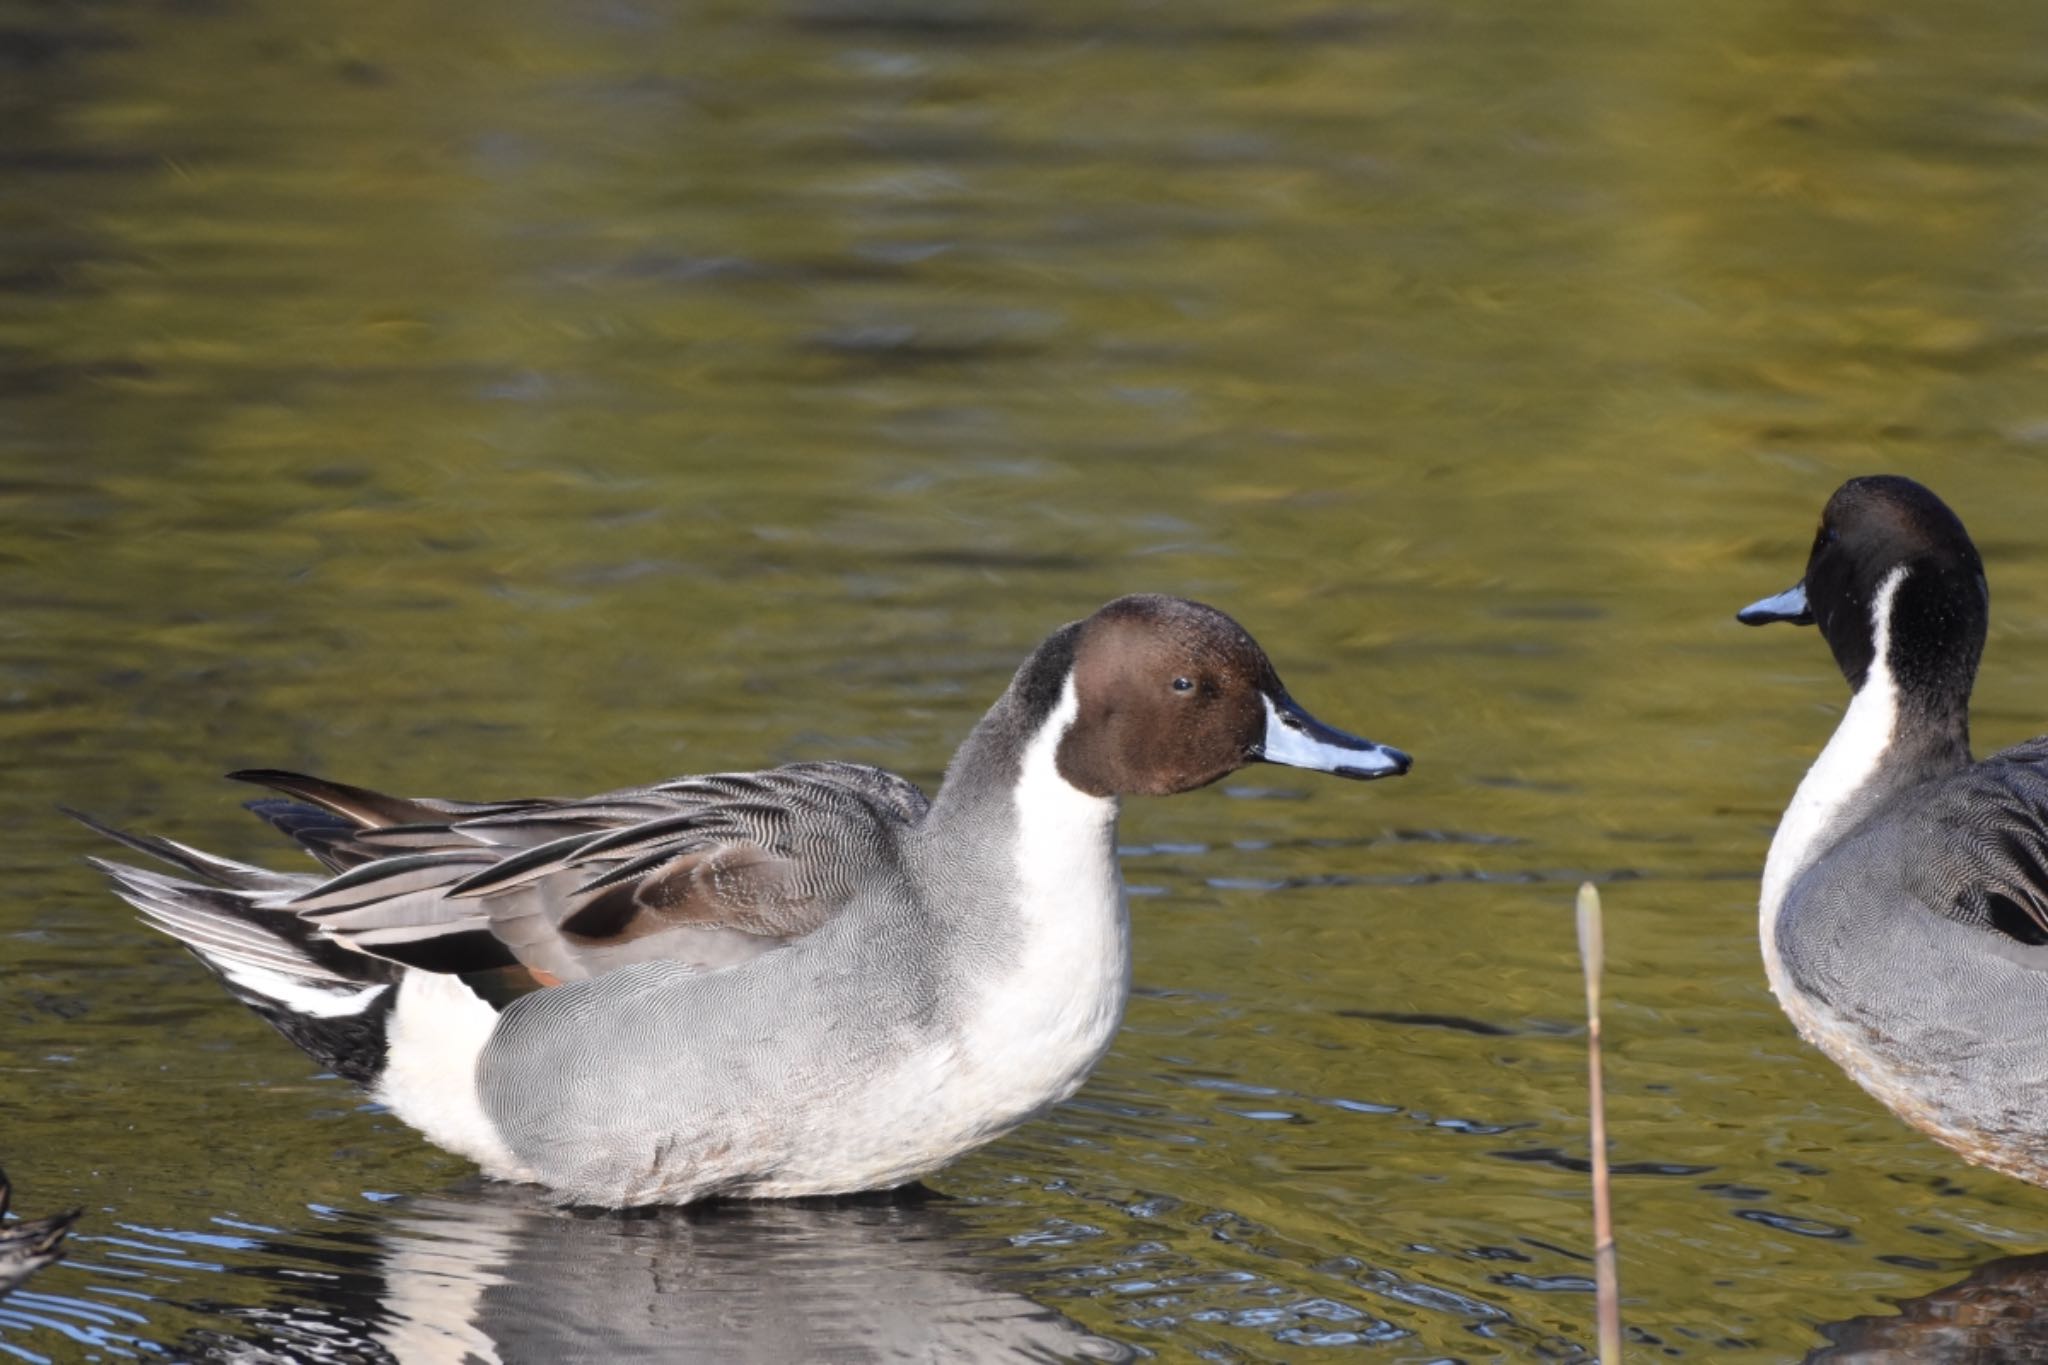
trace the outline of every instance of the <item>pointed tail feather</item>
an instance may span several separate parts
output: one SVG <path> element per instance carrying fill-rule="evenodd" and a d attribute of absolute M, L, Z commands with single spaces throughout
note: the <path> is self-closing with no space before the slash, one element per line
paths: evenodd
<path fill-rule="evenodd" d="M 489 932 L 487 919 L 453 929 L 416 902 L 438 898 L 441 884 L 472 868 L 476 857 L 462 850 L 398 858 L 391 867 L 336 878 L 344 902 L 315 917 L 298 913 L 293 905 L 322 880 L 253 869 L 151 836 L 126 833 L 81 816 L 86 824 L 129 848 L 160 858 L 186 876 L 89 858 L 151 926 L 179 940 L 219 977 L 230 991 L 325 1068 L 365 1086 L 395 1114 L 433 1141 L 507 1178 L 531 1179 L 498 1134 L 475 1093 L 475 1066 L 498 1020 L 495 1008 L 453 973 L 475 965 L 508 965 L 516 960 Z M 367 905 L 354 903 L 359 887 L 380 883 L 395 894 Z M 326 922 L 349 923 L 349 932 L 332 933 Z M 474 918 L 465 905 L 458 919 Z"/>
<path fill-rule="evenodd" d="M 433 798 L 404 798 L 284 770 L 256 769 L 228 773 L 229 779 L 259 785 L 339 815 L 364 828 L 443 823 L 450 819 L 517 812 L 545 804 L 532 799 L 479 803 Z"/>
<path fill-rule="evenodd" d="M 360 954 L 323 938 L 314 926 L 274 904 L 313 879 L 294 879 L 286 890 L 260 890 L 210 885 L 92 857 L 120 896 L 139 911 L 149 925 L 179 940 L 222 980 L 230 991 L 323 1066 L 358 1083 L 373 1084 L 384 1069 L 386 1036 L 395 986 L 404 970 L 400 965 Z M 155 853 L 149 841 L 137 835 L 120 841 Z M 185 857 L 168 859 L 183 868 L 193 866 Z"/>
<path fill-rule="evenodd" d="M 59 811 L 96 832 L 129 848 L 221 885 L 249 891 L 273 891 L 302 890 L 313 883 L 311 878 L 276 872 L 221 858 L 167 839 L 124 830 L 111 826 L 86 813 L 60 805 Z"/>

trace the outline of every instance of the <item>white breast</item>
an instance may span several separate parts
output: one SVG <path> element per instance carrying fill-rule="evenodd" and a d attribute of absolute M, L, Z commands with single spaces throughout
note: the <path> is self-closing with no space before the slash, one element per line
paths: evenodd
<path fill-rule="evenodd" d="M 1130 990 L 1129 926 L 1114 848 L 1116 800 L 1089 796 L 1066 782 L 1056 770 L 1056 749 L 1079 707 L 1070 678 L 1059 704 L 1023 755 L 1016 800 L 1015 876 L 1020 892 L 1012 925 L 1016 946 L 995 975 L 962 981 L 975 995 L 960 1029 L 905 1059 L 871 1097 L 875 1132 L 855 1134 L 869 1125 L 867 1117 L 845 1114 L 834 1144 L 841 1161 L 858 1160 L 863 1148 L 873 1165 L 859 1174 L 871 1186 L 919 1176 L 1048 1109 L 1077 1090 L 1116 1034 Z"/>
<path fill-rule="evenodd" d="M 1870 670 L 1830 740 L 1800 784 L 1774 836 L 1764 869 L 1760 902 L 1760 930 L 1767 975 L 1773 991 L 1790 1012 L 1795 1001 L 1776 944 L 1776 926 L 1790 885 L 1840 836 L 1839 817 L 1856 793 L 1876 774 L 1891 743 L 1897 716 L 1897 693 L 1888 662 L 1891 604 L 1908 570 L 1899 565 L 1884 578 L 1871 605 L 1874 648 Z"/>
<path fill-rule="evenodd" d="M 1057 772 L 1056 749 L 1078 711 L 1074 681 L 1068 677 L 1061 700 L 1023 756 L 1017 792 L 1016 875 L 1022 892 L 1017 914 L 1022 947 L 1013 970 L 996 981 L 970 1031 L 969 1050 L 1003 1057 L 1022 1090 L 1038 1092 L 1027 1115 L 1072 1093 L 1107 1048 L 1121 1020 L 1130 986 L 1129 922 L 1114 847 L 1117 801 L 1080 792 Z"/>

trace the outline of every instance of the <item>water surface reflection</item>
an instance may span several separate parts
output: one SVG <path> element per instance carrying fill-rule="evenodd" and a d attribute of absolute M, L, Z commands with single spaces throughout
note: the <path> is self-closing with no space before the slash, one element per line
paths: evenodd
<path fill-rule="evenodd" d="M 1975 724 L 1986 750 L 2039 731 L 2048 666 L 2048 541 L 2037 513 L 2048 427 L 2038 255 L 2048 176 L 2041 5 L 1453 3 L 878 0 L 505 0 L 487 23 L 435 4 L 0 3 L 0 870 L 0 1142 L 39 1210 L 85 1205 L 76 1250 L 0 1307 L 0 1353 L 61 1360 L 256 1350 L 383 1360 L 414 1338 L 512 1359 L 596 1332 L 771 1341 L 770 1310 L 833 1306 L 817 1332 L 895 1331 L 885 1306 L 1057 1352 L 1065 1329 L 1009 1292 L 1163 1358 L 1568 1359 L 1587 1339 L 1584 1076 L 1569 888 L 1588 872 L 1610 882 L 1611 1110 L 1631 1323 L 1657 1358 L 1782 1360 L 1955 1267 L 2043 1245 L 2048 1199 L 1918 1140 L 1793 1035 L 1757 969 L 1754 882 L 1773 824 L 1841 704 L 1826 657 L 1745 637 L 1728 612 L 1781 581 L 1809 509 L 1845 476 L 1888 467 L 1936 485 L 1980 536 L 1998 603 Z M 945 1209 L 591 1223 L 464 1188 L 467 1171 L 330 1081 L 103 894 L 53 801 L 121 815 L 235 855 L 277 857 L 211 774 L 277 764 L 422 794 L 577 791 L 799 757 L 879 762 L 929 785 L 1031 643 L 1117 593 L 1148 588 L 1212 599 L 1252 625 L 1305 696 L 1410 742 L 1422 763 L 1397 791 L 1309 790 L 1263 781 L 1127 811 L 1138 995 L 1115 1047 L 1075 1101 L 937 1175 Z"/>
<path fill-rule="evenodd" d="M 2048 1359 L 2048 1253 L 1998 1258 L 1979 1266 L 1964 1280 L 1924 1295 L 1899 1301 L 1896 1315 L 1868 1315 L 1819 1328 L 1830 1344 L 1807 1355 L 1808 1365 L 1861 1365 L 1990 1365 Z"/>
<path fill-rule="evenodd" d="M 434 1365 L 592 1360 L 741 1361 L 952 1359 L 1128 1360 L 1131 1347 L 1092 1333 L 1011 1288 L 977 1255 L 990 1249 L 941 1202 L 902 1199 L 805 1205 L 730 1205 L 697 1210 L 648 1210 L 625 1215 L 555 1208 L 527 1189 L 480 1185 L 460 1194 L 404 1201 L 374 1213 L 319 1212 L 319 1221 L 291 1233 L 211 1240 L 237 1243 L 232 1264 L 186 1262 L 186 1269 L 256 1277 L 269 1287 L 257 1305 L 195 1299 L 181 1305 L 211 1319 L 167 1346 L 177 1360 L 239 1361 L 301 1358 Z M 38 1325 L 85 1325 L 96 1306 L 86 1299 L 50 1297 L 38 1305 Z M 183 1277 L 182 1292 L 205 1291 L 204 1275 Z"/>

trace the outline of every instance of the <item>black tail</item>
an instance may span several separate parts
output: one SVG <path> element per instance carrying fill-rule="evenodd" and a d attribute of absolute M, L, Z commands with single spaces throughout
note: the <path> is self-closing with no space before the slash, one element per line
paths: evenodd
<path fill-rule="evenodd" d="M 222 980 L 229 990 L 324 1067 L 361 1084 L 372 1084 L 383 1069 L 388 1021 L 404 967 L 349 950 L 320 936 L 316 927 L 284 906 L 287 901 L 318 883 L 319 878 L 275 873 L 219 858 L 164 840 L 117 830 L 75 812 L 66 812 L 97 831 L 137 851 L 149 854 L 207 881 L 195 881 L 96 858 L 87 860 L 109 877 L 117 893 L 142 913 L 147 923 L 179 940 Z"/>

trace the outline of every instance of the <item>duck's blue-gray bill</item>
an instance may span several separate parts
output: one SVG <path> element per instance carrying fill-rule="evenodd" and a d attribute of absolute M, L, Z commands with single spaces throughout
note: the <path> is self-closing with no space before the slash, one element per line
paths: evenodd
<path fill-rule="evenodd" d="M 1324 725 L 1287 697 L 1265 697 L 1266 725 L 1263 739 L 1255 751 L 1255 757 L 1270 762 L 1328 773 L 1361 781 L 1404 774 L 1412 767 L 1412 758 L 1404 752 Z"/>
<path fill-rule="evenodd" d="M 1806 587 L 1803 581 L 1780 593 L 1760 600 L 1747 606 L 1737 613 L 1736 620 L 1747 625 L 1760 625 L 1777 622 L 1785 622 L 1797 625 L 1810 625 L 1815 623 L 1808 606 Z"/>

